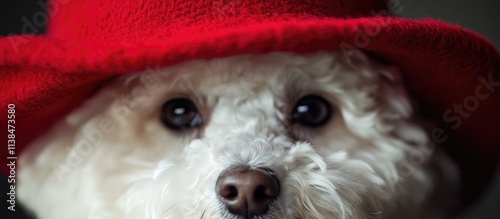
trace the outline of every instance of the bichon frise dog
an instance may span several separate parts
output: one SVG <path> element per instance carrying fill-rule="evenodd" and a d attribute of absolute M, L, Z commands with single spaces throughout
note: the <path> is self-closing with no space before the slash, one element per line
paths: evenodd
<path fill-rule="evenodd" d="M 339 52 L 323 52 L 314 54 L 273 53 L 264 55 L 245 55 L 209 60 L 195 60 L 164 69 L 151 69 L 145 72 L 123 76 L 107 83 L 100 91 L 34 143 L 21 159 L 17 197 L 41 219 L 67 218 L 76 219 L 212 219 L 290 219 L 445 218 L 454 206 L 458 189 L 458 171 L 453 162 L 435 147 L 405 90 L 397 68 L 376 63 L 365 58 L 347 59 Z M 419 160 L 418 165 L 408 166 L 410 159 Z"/>

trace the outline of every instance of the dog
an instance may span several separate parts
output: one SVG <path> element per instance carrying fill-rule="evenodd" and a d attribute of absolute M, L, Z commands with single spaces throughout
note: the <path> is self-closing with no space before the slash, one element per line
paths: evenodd
<path fill-rule="evenodd" d="M 115 78 L 102 86 L 99 91 L 33 143 L 20 159 L 18 196 L 22 203 L 40 219 L 68 218 L 77 219 L 91 218 L 206 219 L 279 219 L 283 218 L 306 219 L 425 218 L 429 219 L 446 218 L 456 206 L 459 186 L 458 169 L 453 161 L 431 141 L 427 133 L 428 121 L 418 114 L 417 106 L 408 95 L 397 67 L 379 63 L 366 55 L 347 59 L 342 52 L 320 52 L 304 55 L 282 52 L 259 55 L 242 55 L 206 60 L 194 60 L 166 68 L 156 68 Z M 411 159 L 420 160 L 415 166 Z"/>

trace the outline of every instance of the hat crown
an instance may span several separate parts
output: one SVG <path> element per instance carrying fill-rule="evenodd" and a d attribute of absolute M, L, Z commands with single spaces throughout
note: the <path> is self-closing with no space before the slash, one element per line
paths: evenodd
<path fill-rule="evenodd" d="M 98 0 L 52 0 L 48 6 L 51 19 L 48 28 L 47 34 L 54 38 L 69 40 L 111 41 L 124 43 L 131 42 L 136 43 L 153 36 L 157 38 L 159 34 L 166 38 L 170 36 L 189 35 L 219 29 L 236 27 L 242 24 L 249 25 L 274 21 L 299 21 L 310 18 L 347 18 L 369 16 L 386 8 L 384 1 L 380 0 L 248 0 L 110 0 L 106 1 Z"/>

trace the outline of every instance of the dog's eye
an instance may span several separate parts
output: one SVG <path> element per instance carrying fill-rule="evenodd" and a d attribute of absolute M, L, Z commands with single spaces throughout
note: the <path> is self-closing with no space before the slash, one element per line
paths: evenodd
<path fill-rule="evenodd" d="M 193 127 L 198 126 L 202 124 L 202 118 L 195 105 L 191 100 L 184 98 L 177 98 L 168 101 L 163 105 L 161 115 L 161 119 L 164 124 L 169 128 L 180 131 L 186 130 Z"/>
<path fill-rule="evenodd" d="M 294 108 L 292 115 L 292 122 L 311 127 L 318 127 L 327 123 L 330 118 L 331 114 L 331 107 L 328 101 L 321 97 L 314 95 L 310 95 L 304 97 L 299 100 Z"/>

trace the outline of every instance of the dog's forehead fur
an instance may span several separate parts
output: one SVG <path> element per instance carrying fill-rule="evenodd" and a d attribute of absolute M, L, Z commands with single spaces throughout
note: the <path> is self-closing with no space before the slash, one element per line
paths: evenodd
<path fill-rule="evenodd" d="M 443 214 L 438 205 L 427 206 L 425 211 L 418 206 L 427 200 L 434 188 L 435 178 L 429 166 L 435 161 L 447 160 L 442 154 L 432 153 L 408 176 L 402 177 L 398 165 L 421 146 L 430 143 L 426 133 L 415 121 L 411 104 L 395 68 L 378 64 L 363 58 L 348 61 L 341 53 L 320 53 L 308 55 L 299 55 L 288 53 L 274 53 L 265 55 L 245 55 L 213 60 L 196 60 L 168 68 L 160 68 L 121 77 L 110 83 L 36 144 L 49 146 L 35 147 L 23 158 L 19 194 L 31 208 L 42 208 L 56 200 L 41 203 L 28 195 L 30 190 L 37 189 L 41 186 L 21 184 L 44 177 L 45 188 L 59 189 L 76 194 L 85 211 L 67 204 L 61 214 L 72 218 L 79 213 L 82 218 L 104 218 L 105 213 L 111 218 L 238 218 L 226 211 L 215 194 L 215 184 L 219 175 L 229 168 L 240 166 L 251 168 L 263 167 L 271 169 L 281 182 L 282 192 L 270 207 L 268 214 L 257 218 L 372 218 L 384 210 L 384 218 L 401 218 L 402 213 L 409 218 L 420 218 L 424 215 Z M 203 117 L 203 126 L 182 132 L 169 130 L 160 121 L 161 107 L 167 100 L 185 96 L 193 101 Z M 333 116 L 327 124 L 320 128 L 307 128 L 290 122 L 290 116 L 297 101 L 302 97 L 311 94 L 322 96 L 332 104 Z M 58 214 L 41 210 L 40 218 L 52 218 Z M 74 201 L 63 194 L 57 197 L 59 201 Z M 420 191 L 408 200 L 408 189 Z M 80 149 L 85 146 L 91 152 L 82 154 Z M 404 203 L 408 207 L 399 209 L 398 202 Z M 111 131 L 100 130 L 103 127 L 112 127 Z M 77 163 L 68 158 L 80 157 Z"/>
<path fill-rule="evenodd" d="M 156 69 L 135 75 L 123 77 L 112 85 L 120 88 L 112 90 L 120 93 L 113 96 L 127 96 L 126 101 L 133 102 L 134 107 L 145 116 L 153 115 L 152 119 L 158 122 L 158 115 L 161 105 L 166 101 L 175 97 L 187 97 L 195 101 L 208 124 L 220 124 L 232 122 L 239 127 L 243 124 L 249 125 L 247 117 L 251 117 L 262 121 L 254 125 L 262 125 L 269 128 L 267 121 L 276 121 L 286 123 L 293 106 L 300 97 L 309 94 L 316 94 L 324 97 L 333 103 L 333 107 L 340 111 L 334 114 L 341 120 L 345 117 L 351 117 L 355 114 L 363 115 L 382 107 L 390 108 L 386 113 L 395 116 L 409 117 L 411 113 L 411 108 L 401 84 L 388 85 L 384 79 L 388 75 L 393 78 L 398 76 L 391 67 L 377 68 L 378 73 L 373 71 L 375 63 L 347 64 L 345 58 L 339 54 L 325 53 L 303 56 L 286 53 L 274 53 L 266 55 L 245 55 L 213 60 L 199 60 L 186 63 L 167 69 Z M 264 127 L 253 127 L 259 129 Z"/>

